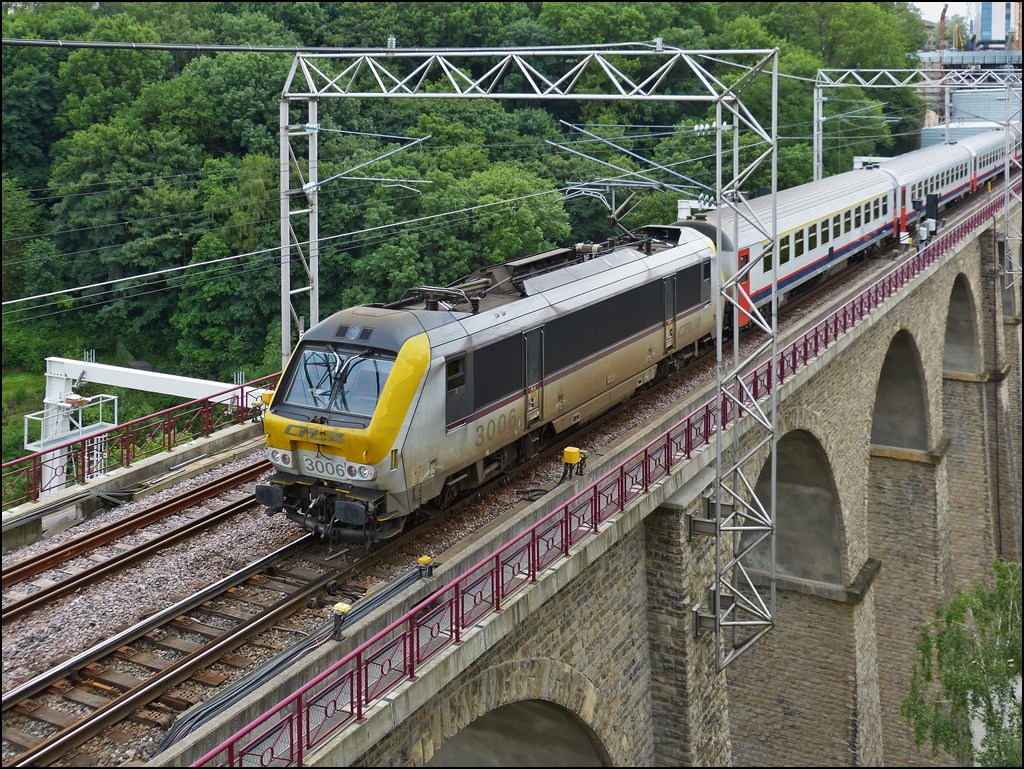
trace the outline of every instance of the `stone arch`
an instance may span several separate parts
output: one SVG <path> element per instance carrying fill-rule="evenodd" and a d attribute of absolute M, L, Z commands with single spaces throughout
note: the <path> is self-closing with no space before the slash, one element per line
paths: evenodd
<path fill-rule="evenodd" d="M 925 383 L 921 357 L 914 339 L 908 331 L 900 329 L 892 338 L 881 369 L 877 386 L 872 419 L 871 444 L 923 451 L 928 449 L 928 412 Z"/>
<path fill-rule="evenodd" d="M 956 278 L 951 291 L 946 324 L 943 363 L 943 370 L 968 373 L 978 373 L 981 369 L 981 354 L 973 295 L 966 276 L 961 273 Z"/>
<path fill-rule="evenodd" d="M 445 743 L 424 766 L 601 766 L 606 765 L 595 745 L 597 741 L 592 730 L 573 713 L 558 705 L 544 700 L 533 699 L 506 704 L 477 718 Z"/>
<path fill-rule="evenodd" d="M 630 763 L 631 747 L 618 729 L 626 714 L 616 713 L 591 680 L 572 666 L 547 658 L 528 658 L 507 661 L 489 668 L 465 683 L 440 706 L 441 717 L 421 726 L 418 745 L 413 746 L 413 755 L 428 761 L 449 741 L 478 719 L 505 706 L 526 701 L 543 701 L 572 719 L 588 737 L 602 765 L 621 765 Z"/>
<path fill-rule="evenodd" d="M 822 445 L 812 433 L 802 429 L 793 429 L 779 438 L 777 453 L 778 459 L 776 511 L 776 572 L 783 576 L 838 585 L 844 585 L 841 508 L 830 461 Z M 769 455 L 762 468 L 755 488 L 758 499 L 770 499 L 771 459 Z M 763 544 L 751 555 L 750 567 L 768 572 L 770 565 L 770 550 Z"/>

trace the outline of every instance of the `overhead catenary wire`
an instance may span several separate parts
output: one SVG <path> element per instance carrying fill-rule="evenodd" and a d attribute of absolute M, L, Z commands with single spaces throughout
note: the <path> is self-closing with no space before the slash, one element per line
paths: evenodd
<path fill-rule="evenodd" d="M 1 304 L 5 307 L 67 294 L 168 275 L 207 265 L 229 262 L 251 256 L 271 253 L 277 256 L 280 252 L 280 246 L 275 246 L 188 265 L 173 267 L 137 275 L 114 279 L 6 301 Z M 507 199 L 440 213 L 427 215 L 407 220 L 321 238 L 319 242 L 323 243 L 357 234 L 379 231 L 412 223 L 428 221 L 455 214 L 495 207 L 534 198 L 564 192 L 562 187 Z M 308 240 L 293 244 L 301 246 L 310 245 Z"/>

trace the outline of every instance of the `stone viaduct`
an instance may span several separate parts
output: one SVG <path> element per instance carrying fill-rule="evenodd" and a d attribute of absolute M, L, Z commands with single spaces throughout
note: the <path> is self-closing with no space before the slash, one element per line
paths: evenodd
<path fill-rule="evenodd" d="M 1021 315 L 1019 287 L 1006 292 L 999 275 L 1002 223 L 988 222 L 783 384 L 779 392 L 777 543 L 778 598 L 776 627 L 721 675 L 715 672 L 713 637 L 694 634 L 693 607 L 707 603 L 714 572 L 714 538 L 688 536 L 688 514 L 701 509 L 714 478 L 714 447 L 710 447 L 538 577 L 537 582 L 420 670 L 416 680 L 402 685 L 303 759 L 307 765 L 416 765 L 449 762 L 460 741 L 483 743 L 527 718 L 559 725 L 534 761 L 556 760 L 561 744 L 575 739 L 588 746 L 594 763 L 622 765 L 930 765 L 947 761 L 918 753 L 898 708 L 908 686 L 917 635 L 938 602 L 974 578 L 986 579 L 994 557 L 1021 558 Z M 153 763 L 188 764 L 296 686 L 293 682 L 269 684 L 258 702 L 204 736 L 197 735 Z M 432 580 L 440 585 L 523 528 L 523 520 L 492 531 L 492 542 L 447 555 Z M 615 461 L 680 416 L 675 411 L 640 429 L 605 461 Z M 750 459 L 751 477 L 768 478 L 766 452 Z M 319 671 L 340 655 L 324 649 Z M 354 627 L 353 643 L 376 631 Z"/>

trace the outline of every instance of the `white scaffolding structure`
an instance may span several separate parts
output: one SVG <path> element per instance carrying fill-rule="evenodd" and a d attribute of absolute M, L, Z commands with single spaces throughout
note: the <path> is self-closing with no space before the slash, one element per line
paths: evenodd
<path fill-rule="evenodd" d="M 337 98 L 500 99 L 539 101 L 575 100 L 692 102 L 716 105 L 716 185 L 713 198 L 718 208 L 729 207 L 758 227 L 771 244 L 762 258 L 777 250 L 775 206 L 771 222 L 758 222 L 737 193 L 756 168 L 770 162 L 772 199 L 777 191 L 778 50 L 684 50 L 666 47 L 659 38 L 655 42 L 542 48 L 438 49 L 388 49 L 297 54 L 283 89 L 280 114 L 281 199 L 281 286 L 282 362 L 286 360 L 293 343 L 291 321 L 301 326 L 304 318 L 294 306 L 297 295 L 309 293 L 309 326 L 318 322 L 318 229 L 317 106 L 320 100 Z M 776 447 L 777 442 L 774 387 L 767 411 L 743 394 L 742 376 L 752 368 L 752 356 L 741 362 L 736 345 L 732 363 L 723 362 L 722 321 L 726 307 L 731 305 L 738 322 L 742 278 L 761 258 L 753 260 L 736 274 L 721 268 L 736 263 L 735 247 L 727 253 L 720 226 L 717 245 L 720 265 L 711 278 L 718 308 L 719 415 L 725 402 L 743 401 L 743 410 L 764 426 L 764 435 L 754 451 L 770 445 L 772 474 L 771 499 L 760 501 L 741 469 L 752 453 L 739 460 L 737 447 L 729 467 L 725 468 L 723 420 L 716 420 L 718 463 L 715 498 L 744 498 L 728 512 L 716 507 L 716 579 L 713 628 L 717 645 L 716 662 L 720 671 L 773 627 L 775 612 L 774 546 Z M 743 92 L 761 76 L 771 76 L 771 129 L 764 129 L 742 101 Z M 772 570 L 769 592 L 763 596 L 744 568 L 747 555 L 770 539 Z M 777 255 L 772 259 L 773 293 L 771 321 L 748 309 L 769 338 L 757 354 L 770 350 L 772 370 L 777 371 L 776 301 L 775 296 Z M 746 168 L 739 164 L 738 137 L 741 128 L 755 133 L 765 148 Z M 722 185 L 722 131 L 733 131 L 734 157 L 732 181 Z M 713 63 L 738 59 L 752 62 L 743 73 L 726 83 L 712 72 Z M 291 140 L 308 138 L 306 173 Z M 290 108 L 306 101 L 305 124 L 292 123 Z M 302 285 L 292 286 L 292 253 L 301 265 Z M 297 234 L 296 221 L 299 216 L 308 216 L 308 241 Z M 630 59 L 635 73 L 627 75 L 619 62 Z M 742 532 L 753 532 L 749 545 L 739 541 Z M 293 171 L 300 183 L 297 188 L 290 183 Z M 292 200 L 302 201 L 293 211 Z M 726 128 L 725 115 L 733 122 Z"/>

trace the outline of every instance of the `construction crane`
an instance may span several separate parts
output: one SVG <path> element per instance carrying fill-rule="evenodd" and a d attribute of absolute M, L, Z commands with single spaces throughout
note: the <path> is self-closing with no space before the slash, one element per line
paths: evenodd
<path fill-rule="evenodd" d="M 945 30 L 945 21 L 948 4 L 944 4 L 940 17 L 938 28 L 938 35 L 939 57 L 940 71 L 944 69 Z"/>

